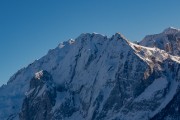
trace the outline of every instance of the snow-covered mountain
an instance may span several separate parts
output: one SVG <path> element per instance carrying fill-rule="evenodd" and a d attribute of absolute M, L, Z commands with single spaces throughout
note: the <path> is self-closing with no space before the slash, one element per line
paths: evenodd
<path fill-rule="evenodd" d="M 162 32 L 162 33 L 154 35 L 149 35 L 144 38 L 139 44 L 150 47 L 157 47 L 164 50 L 169 53 L 173 55 L 175 55 L 180 56 L 180 29 L 172 28 L 174 27 L 170 27 L 166 29 Z"/>
<path fill-rule="evenodd" d="M 72 120 L 76 119 L 83 120 L 143 120 L 177 119 L 180 118 L 179 90 L 180 72 L 180 62 L 178 42 L 177 42 L 180 38 L 178 35 L 180 33 L 178 29 L 168 28 L 162 33 L 145 38 L 139 45 L 133 43 L 129 41 L 119 33 L 116 34 L 109 38 L 103 35 L 94 33 L 90 34 L 88 33 L 82 34 L 75 40 L 71 39 L 58 45 L 55 49 L 49 51 L 47 55 L 38 60 L 35 61 L 26 67 L 20 70 L 10 78 L 7 84 L 0 88 L 0 120 Z M 163 41 L 163 45 L 170 41 L 173 46 L 172 52 L 161 46 L 159 39 Z M 155 41 L 156 45 L 151 46 L 151 41 Z"/>

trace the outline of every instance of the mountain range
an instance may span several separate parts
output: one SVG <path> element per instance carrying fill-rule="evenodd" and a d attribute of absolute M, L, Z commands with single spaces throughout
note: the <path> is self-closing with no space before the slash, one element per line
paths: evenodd
<path fill-rule="evenodd" d="M 161 33 L 153 35 L 146 36 L 142 41 L 134 43 L 128 40 L 121 34 L 117 33 L 110 37 L 95 33 L 84 33 L 75 39 L 71 39 L 61 43 L 54 49 L 50 50 L 46 55 L 18 71 L 10 78 L 6 85 L 0 86 L 0 120 L 72 120 L 76 119 L 81 120 L 180 120 L 180 35 L 180 30 L 172 27 L 169 27 Z"/>

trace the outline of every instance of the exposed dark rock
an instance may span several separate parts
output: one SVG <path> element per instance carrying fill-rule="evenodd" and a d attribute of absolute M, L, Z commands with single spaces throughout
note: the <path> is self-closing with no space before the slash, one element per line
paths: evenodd
<path fill-rule="evenodd" d="M 41 71 L 37 73 L 36 73 L 35 77 L 30 81 L 30 88 L 28 92 L 27 91 L 26 96 L 23 102 L 22 109 L 19 115 L 20 120 L 50 120 L 52 116 L 51 109 L 52 111 L 52 108 L 55 104 L 56 93 L 56 89 L 53 83 L 53 80 L 51 75 L 46 71 Z"/>

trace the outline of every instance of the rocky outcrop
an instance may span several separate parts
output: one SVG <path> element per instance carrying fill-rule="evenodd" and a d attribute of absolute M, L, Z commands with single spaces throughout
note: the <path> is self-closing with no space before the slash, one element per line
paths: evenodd
<path fill-rule="evenodd" d="M 20 111 L 19 118 L 21 120 L 49 120 L 52 118 L 52 114 L 51 112 L 52 108 L 55 104 L 56 93 L 56 89 L 53 83 L 53 80 L 51 75 L 46 71 L 41 71 L 37 73 L 36 73 L 35 77 L 30 81 L 30 87 L 28 92 L 26 92 L 26 96 L 24 100 L 23 101 L 21 112 Z"/>

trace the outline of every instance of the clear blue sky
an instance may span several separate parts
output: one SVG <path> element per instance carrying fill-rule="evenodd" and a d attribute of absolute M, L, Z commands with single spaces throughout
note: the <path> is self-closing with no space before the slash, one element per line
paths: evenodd
<path fill-rule="evenodd" d="M 158 33 L 167 27 L 172 26 L 180 28 L 180 0 L 0 0 L 0 85 L 7 82 L 10 76 L 11 76 L 19 69 L 26 66 L 30 63 L 46 54 L 49 49 L 54 48 L 61 42 L 69 39 L 70 38 L 76 38 L 80 34 L 86 32 L 95 32 L 104 34 L 110 36 L 116 32 L 120 32 L 125 35 L 127 39 L 134 41 L 135 40 L 141 40 L 145 35 L 150 34 Z"/>

